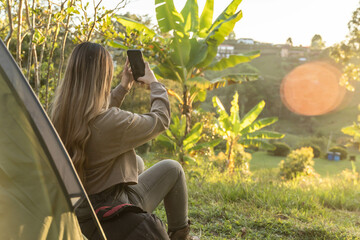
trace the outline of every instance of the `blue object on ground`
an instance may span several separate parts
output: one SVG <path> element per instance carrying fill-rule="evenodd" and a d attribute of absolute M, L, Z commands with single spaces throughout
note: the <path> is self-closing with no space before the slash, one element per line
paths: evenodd
<path fill-rule="evenodd" d="M 340 159 L 341 154 L 339 152 L 335 152 L 334 159 L 335 161 L 339 161 Z"/>
<path fill-rule="evenodd" d="M 327 152 L 327 159 L 330 160 L 334 160 L 334 153 L 332 152 Z"/>

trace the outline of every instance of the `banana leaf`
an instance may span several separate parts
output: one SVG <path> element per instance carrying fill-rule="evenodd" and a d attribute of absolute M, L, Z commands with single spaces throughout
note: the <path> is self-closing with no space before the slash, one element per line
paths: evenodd
<path fill-rule="evenodd" d="M 209 88 L 212 84 L 209 80 L 203 77 L 193 77 L 195 78 L 191 78 L 187 80 L 187 85 L 190 86 L 195 86 L 200 89 L 205 89 Z"/>
<path fill-rule="evenodd" d="M 201 138 L 202 128 L 202 124 L 198 122 L 198 123 L 195 124 L 190 131 L 187 136 L 185 140 L 184 138 L 183 145 L 185 150 L 188 150 L 196 144 Z"/>
<path fill-rule="evenodd" d="M 174 142 L 166 136 L 164 134 L 160 134 L 162 135 L 159 135 L 156 139 L 157 142 L 169 149 L 173 151 L 175 151 L 176 147 L 176 146 L 175 142 Z"/>
<path fill-rule="evenodd" d="M 255 131 L 257 132 L 249 133 L 247 134 L 242 136 L 243 139 L 280 139 L 284 137 L 286 135 L 277 132 L 269 131 Z"/>
<path fill-rule="evenodd" d="M 183 27 L 185 32 L 191 31 L 192 32 L 197 32 L 199 29 L 199 24 L 198 9 L 198 5 L 196 0 L 187 0 L 187 1 L 184 7 L 181 12 L 185 22 L 184 23 Z"/>
<path fill-rule="evenodd" d="M 221 14 L 219 15 L 210 28 L 210 30 L 214 29 L 216 27 L 224 21 L 226 20 L 235 14 L 239 5 L 242 1 L 243 0 L 233 0 Z"/>
<path fill-rule="evenodd" d="M 139 30 L 137 31 L 142 31 L 148 36 L 146 37 L 152 38 L 157 34 L 152 30 L 145 26 L 144 24 L 140 23 L 128 18 L 120 16 L 121 17 L 117 17 L 117 21 L 125 27 L 127 28 Z"/>
<path fill-rule="evenodd" d="M 199 40 L 195 38 L 191 38 L 190 40 L 190 44 L 191 48 L 189 56 L 189 60 L 186 66 L 187 69 L 189 70 L 204 60 L 207 55 L 208 46 L 206 42 L 203 40 Z"/>
<path fill-rule="evenodd" d="M 187 35 L 179 35 L 179 32 L 175 31 L 174 34 L 173 40 L 171 43 L 171 48 L 174 51 L 170 52 L 171 59 L 177 66 L 181 67 L 181 71 L 179 72 L 182 77 L 182 79 L 185 79 L 187 74 L 186 67 L 188 63 L 190 58 L 191 44 L 189 39 Z"/>
<path fill-rule="evenodd" d="M 117 41 L 110 41 L 106 44 L 109 46 L 115 48 L 119 48 L 127 50 L 128 48 L 128 47 Z"/>
<path fill-rule="evenodd" d="M 213 16 L 214 4 L 214 0 L 207 0 L 204 7 L 203 11 L 200 17 L 200 27 L 199 31 L 198 36 L 202 38 L 206 37 L 209 30 L 212 25 Z"/>
<path fill-rule="evenodd" d="M 224 140 L 222 139 L 216 139 L 209 142 L 206 142 L 198 144 L 191 149 L 193 151 L 202 150 L 200 149 L 208 148 L 212 148 L 216 146 L 221 142 Z"/>
<path fill-rule="evenodd" d="M 271 144 L 264 140 L 260 139 L 243 139 L 239 141 L 239 143 L 246 147 L 253 146 L 254 146 L 267 150 L 274 150 L 275 148 L 275 146 Z"/>
<path fill-rule="evenodd" d="M 225 108 L 218 97 L 214 96 L 212 100 L 213 100 L 213 106 L 216 107 L 217 111 L 217 113 L 219 114 L 218 121 L 218 122 L 220 129 L 218 130 L 222 131 L 223 136 L 224 135 L 227 135 L 227 131 L 231 131 L 232 125 L 228 114 L 225 109 Z"/>
<path fill-rule="evenodd" d="M 258 79 L 258 74 L 250 73 L 239 73 L 237 74 L 232 74 L 221 76 L 217 78 L 209 80 L 210 85 L 209 83 L 208 89 L 210 90 L 222 87 L 225 87 L 226 85 L 237 84 L 247 81 L 253 81 Z"/>
<path fill-rule="evenodd" d="M 254 122 L 259 115 L 262 111 L 265 106 L 265 101 L 261 101 L 246 114 L 241 120 L 240 124 L 240 128 L 243 129 L 247 127 Z"/>
<path fill-rule="evenodd" d="M 345 134 L 356 137 L 360 137 L 360 125 L 359 125 L 355 123 L 351 126 L 348 126 L 341 129 L 341 131 Z"/>
<path fill-rule="evenodd" d="M 155 0 L 156 14 L 156 16 L 160 30 L 164 33 L 168 32 L 171 30 L 175 30 L 183 32 L 183 28 L 184 20 L 182 15 L 176 10 L 174 5 L 173 0 Z"/>
<path fill-rule="evenodd" d="M 174 80 L 175 81 L 181 82 L 181 77 L 175 69 L 177 68 L 173 67 L 165 63 L 164 63 L 156 66 L 153 70 L 156 75 L 161 78 Z"/>
<path fill-rule="evenodd" d="M 252 123 L 252 124 L 245 128 L 241 131 L 243 135 L 244 134 L 251 133 L 263 128 L 272 124 L 278 121 L 278 118 L 276 117 L 268 117 L 270 118 L 266 118 L 260 119 Z"/>
<path fill-rule="evenodd" d="M 176 140 L 181 140 L 184 135 L 185 131 L 186 125 L 185 117 L 183 116 L 182 115 L 180 120 L 179 117 L 176 116 L 172 118 L 172 124 L 170 124 L 169 129 Z"/>
<path fill-rule="evenodd" d="M 260 56 L 260 51 L 254 51 L 244 54 L 242 54 L 232 55 L 227 58 L 223 58 L 217 62 L 212 64 L 208 67 L 206 68 L 207 70 L 220 71 L 224 70 L 228 68 L 233 67 L 239 64 L 251 61 L 251 60 Z"/>
<path fill-rule="evenodd" d="M 234 95 L 233 99 L 231 103 L 230 114 L 230 121 L 232 125 L 232 131 L 237 135 L 240 129 L 240 121 L 239 110 L 238 97 L 238 93 L 237 91 Z"/>
<path fill-rule="evenodd" d="M 206 58 L 201 63 L 197 64 L 198 68 L 202 67 L 206 67 L 210 64 L 211 64 L 213 60 L 217 53 L 217 48 L 225 39 L 225 37 L 229 35 L 233 29 L 237 21 L 238 22 L 242 17 L 242 12 L 240 11 L 235 14 L 229 18 L 225 20 L 213 29 L 208 35 L 205 40 L 208 45 L 208 49 Z"/>

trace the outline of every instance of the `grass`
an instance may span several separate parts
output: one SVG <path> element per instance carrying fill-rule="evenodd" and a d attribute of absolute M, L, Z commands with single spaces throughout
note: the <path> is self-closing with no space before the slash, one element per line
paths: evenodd
<path fill-rule="evenodd" d="M 202 239 L 360 239 L 360 185 L 343 175 L 339 175 L 344 168 L 352 168 L 349 161 L 332 162 L 321 159 L 316 159 L 315 169 L 319 171 L 321 177 L 313 178 L 304 178 L 291 181 L 284 181 L 279 178 L 277 165 L 282 158 L 269 156 L 262 152 L 254 153 L 251 163 L 251 170 L 254 174 L 249 178 L 244 178 L 236 173 L 231 175 L 216 168 L 214 162 L 199 158 L 197 163 L 184 167 L 187 177 L 189 197 L 189 216 L 192 221 L 192 234 L 198 236 Z M 162 204 L 154 213 L 166 222 L 165 212 Z"/>
<path fill-rule="evenodd" d="M 351 161 L 347 160 L 335 161 L 331 161 L 321 158 L 314 158 L 315 163 L 314 168 L 317 173 L 322 177 L 328 177 L 333 176 L 337 174 L 340 174 L 343 170 L 348 169 L 352 169 Z M 278 168 L 278 165 L 281 160 L 286 158 L 284 157 L 270 156 L 265 152 L 256 152 L 252 154 L 252 158 L 250 166 L 251 171 L 256 171 L 262 169 L 274 169 Z M 357 161 L 354 162 L 356 167 L 356 169 L 360 169 L 360 155 L 356 155 Z"/>

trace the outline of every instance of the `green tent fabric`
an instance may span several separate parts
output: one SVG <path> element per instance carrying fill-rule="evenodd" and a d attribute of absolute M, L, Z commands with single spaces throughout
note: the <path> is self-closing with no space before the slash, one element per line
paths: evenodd
<path fill-rule="evenodd" d="M 1 218 L 0 227 L 0 239 L 84 239 L 79 226 L 74 210 L 82 201 L 89 201 L 70 160 L 52 125 L 27 82 L 1 40 L 0 41 L 0 214 Z"/>

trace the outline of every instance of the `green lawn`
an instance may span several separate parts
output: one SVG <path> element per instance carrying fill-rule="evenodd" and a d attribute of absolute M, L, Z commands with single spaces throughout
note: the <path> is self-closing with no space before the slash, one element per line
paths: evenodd
<path fill-rule="evenodd" d="M 335 161 L 330 161 L 325 159 L 319 158 L 314 159 L 315 164 L 314 167 L 315 171 L 323 177 L 332 176 L 340 173 L 346 169 L 352 169 L 351 161 L 347 160 Z M 271 156 L 264 152 L 256 152 L 252 154 L 252 158 L 250 166 L 252 172 L 261 169 L 272 169 L 277 168 L 280 161 L 286 157 L 281 157 Z M 360 170 L 360 155 L 356 155 L 357 161 L 354 162 L 356 167 L 356 169 Z"/>
<path fill-rule="evenodd" d="M 239 174 L 235 173 L 231 175 L 216 168 L 214 163 L 205 158 L 186 166 L 185 171 L 187 178 L 189 198 L 189 216 L 192 222 L 191 234 L 196 235 L 203 239 L 318 239 L 360 239 L 360 184 L 339 174 L 345 168 L 351 169 L 350 161 L 333 162 L 322 159 L 315 159 L 315 169 L 322 176 L 315 178 L 304 178 L 288 181 L 281 180 L 278 175 L 278 164 L 282 158 L 269 156 L 264 152 L 256 152 L 251 162 L 251 170 L 253 174 L 251 178 L 244 178 Z M 165 207 L 161 205 L 154 213 L 166 223 Z M 155 160 L 160 157 L 150 156 Z M 360 170 L 360 164 L 355 162 Z M 148 159 L 145 155 L 144 159 Z"/>

